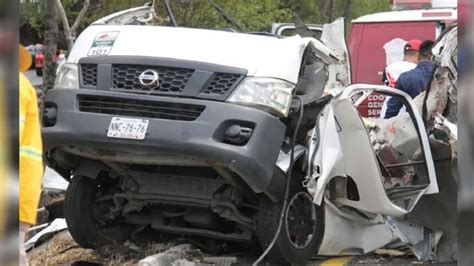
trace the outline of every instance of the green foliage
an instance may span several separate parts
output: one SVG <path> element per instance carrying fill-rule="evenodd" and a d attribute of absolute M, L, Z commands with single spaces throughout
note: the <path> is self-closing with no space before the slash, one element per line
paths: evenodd
<path fill-rule="evenodd" d="M 27 0 L 20 4 L 20 26 L 28 23 L 30 27 L 38 32 L 42 35 L 44 27 L 46 12 L 46 0 L 33 1 L 31 0 Z M 82 0 L 61 0 L 62 3 L 68 17 L 70 24 L 72 24 L 75 18 L 80 10 L 82 6 Z"/>
<path fill-rule="evenodd" d="M 84 18 L 79 28 L 82 29 L 86 27 L 93 22 L 103 17 L 112 13 L 135 7 L 143 6 L 147 2 L 151 2 L 152 0 L 104 0 L 91 0 L 91 5 L 88 12 Z"/>
<path fill-rule="evenodd" d="M 269 28 L 273 22 L 288 21 L 292 19 L 293 15 L 290 9 L 282 7 L 279 0 L 248 0 L 244 1 L 226 0 L 215 0 L 215 3 L 219 5 L 222 9 L 242 27 L 244 31 L 258 31 Z M 184 1 L 173 1 L 172 6 L 178 22 L 181 26 L 215 29 L 220 29 L 232 27 L 212 6 L 207 0 L 193 0 L 188 3 Z M 164 10 L 162 5 L 158 5 L 157 10 L 162 17 L 167 15 L 158 9 Z"/>
<path fill-rule="evenodd" d="M 347 25 L 350 26 L 350 21 L 362 15 L 389 10 L 389 0 L 218 0 L 214 0 L 228 15 L 240 24 L 244 31 L 256 31 L 269 30 L 273 22 L 292 22 L 295 13 L 306 23 L 325 23 L 347 14 Z M 224 20 L 220 14 L 212 7 L 208 0 L 170 0 L 173 11 L 180 26 L 202 28 L 216 29 L 231 28 L 232 26 Z M 92 0 L 88 11 L 79 28 L 79 33 L 92 22 L 111 13 L 142 5 L 153 0 Z M 44 20 L 44 0 L 40 0 L 39 3 L 31 3 L 30 1 L 22 2 L 20 11 L 23 22 L 27 22 L 35 29 L 42 31 Z M 83 0 L 61 0 L 71 25 L 82 6 Z M 156 0 L 156 12 L 162 20 L 162 24 L 169 24 L 166 11 L 162 0 Z M 351 2 L 348 9 L 346 6 L 349 1 Z"/>
<path fill-rule="evenodd" d="M 23 3 L 21 3 L 20 8 L 20 26 L 21 26 L 27 23 L 34 29 L 40 32 L 42 31 L 43 27 L 43 21 L 45 13 L 45 1 L 33 2 L 28 0 Z"/>
<path fill-rule="evenodd" d="M 282 5 L 291 9 L 306 23 L 322 24 L 330 22 L 339 17 L 346 17 L 346 25 L 349 31 L 352 20 L 361 16 L 368 14 L 390 10 L 389 5 L 390 0 L 332 0 L 332 10 L 330 4 L 331 0 L 281 0 Z"/>

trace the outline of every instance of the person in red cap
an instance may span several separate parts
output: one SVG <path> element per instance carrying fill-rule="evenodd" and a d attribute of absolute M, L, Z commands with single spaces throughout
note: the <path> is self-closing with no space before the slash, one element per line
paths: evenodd
<path fill-rule="evenodd" d="M 412 39 L 405 44 L 404 49 L 404 57 L 402 61 L 395 62 L 386 67 L 386 71 L 388 86 L 396 88 L 396 84 L 399 76 L 403 73 L 410 70 L 414 69 L 418 63 L 419 57 L 419 49 L 422 41 L 416 39 Z"/>
<path fill-rule="evenodd" d="M 419 94 L 425 90 L 430 84 L 431 77 L 433 73 L 434 64 L 431 60 L 432 54 L 432 49 L 434 45 L 434 42 L 430 40 L 424 40 L 419 46 L 419 61 L 415 69 L 402 73 L 399 77 L 397 81 L 397 88 L 403 91 L 409 95 L 414 98 Z M 400 110 L 403 106 L 402 100 L 398 97 L 392 97 L 387 103 L 387 109 L 384 118 L 387 119 L 398 115 Z"/>
<path fill-rule="evenodd" d="M 419 49 L 422 41 L 416 39 L 412 39 L 407 42 L 404 47 L 404 56 L 402 61 L 398 61 L 391 64 L 385 68 L 384 75 L 385 75 L 384 80 L 385 85 L 393 88 L 397 88 L 397 81 L 400 75 L 415 68 L 417 66 L 419 58 Z M 384 118 L 387 108 L 387 104 L 391 97 L 388 95 L 383 103 L 382 108 L 380 115 L 380 118 Z M 406 111 L 402 107 L 401 112 Z"/>

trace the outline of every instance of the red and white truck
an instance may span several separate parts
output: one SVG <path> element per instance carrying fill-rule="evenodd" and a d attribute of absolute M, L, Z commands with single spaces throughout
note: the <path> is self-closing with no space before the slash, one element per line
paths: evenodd
<path fill-rule="evenodd" d="M 391 11 L 364 15 L 352 21 L 352 28 L 348 36 L 347 42 L 351 63 L 351 83 L 383 84 L 382 76 L 389 57 L 384 49 L 384 45 L 396 39 L 406 40 L 415 39 L 424 40 L 429 39 L 434 41 L 448 25 L 457 20 L 457 0 L 390 0 Z M 359 113 L 364 117 L 379 118 L 385 96 L 376 93 L 367 93 L 357 100 Z M 272 28 L 272 34 L 286 36 L 296 34 L 293 23 L 273 23 Z M 306 25 L 318 38 L 321 34 L 323 25 L 313 24 Z"/>
<path fill-rule="evenodd" d="M 351 72 L 352 83 L 383 84 L 382 79 L 383 71 L 387 63 L 388 57 L 384 48 L 385 44 L 397 38 L 405 40 L 416 39 L 423 40 L 428 39 L 435 40 L 448 25 L 457 20 L 457 0 L 392 0 L 391 5 L 392 11 L 371 14 L 360 17 L 352 21 L 352 28 L 348 38 L 348 45 L 351 61 Z M 359 111 L 362 116 L 369 117 L 378 118 L 380 114 L 381 109 L 385 96 L 374 93 L 368 94 L 359 99 Z"/>

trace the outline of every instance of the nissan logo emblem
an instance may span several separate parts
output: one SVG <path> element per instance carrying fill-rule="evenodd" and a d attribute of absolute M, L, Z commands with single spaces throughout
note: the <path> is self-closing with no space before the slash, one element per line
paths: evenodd
<path fill-rule="evenodd" d="M 148 87 L 154 86 L 154 85 L 158 86 L 159 84 L 159 75 L 157 71 L 150 69 L 148 70 L 146 70 L 139 75 L 139 80 L 142 85 Z"/>

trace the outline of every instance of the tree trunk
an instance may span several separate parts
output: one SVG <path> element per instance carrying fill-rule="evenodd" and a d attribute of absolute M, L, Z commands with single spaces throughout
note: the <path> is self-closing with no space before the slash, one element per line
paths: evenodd
<path fill-rule="evenodd" d="M 333 0 L 329 0 L 328 16 L 328 22 L 332 22 L 333 20 Z"/>
<path fill-rule="evenodd" d="M 71 50 L 76 37 L 77 28 L 78 28 L 80 23 L 84 17 L 88 9 L 90 4 L 90 0 L 85 0 L 83 4 L 82 8 L 75 20 L 74 24 L 70 27 L 69 24 L 66 12 L 65 11 L 60 0 L 56 0 L 56 3 L 59 13 L 63 27 L 64 36 L 65 36 L 68 48 L 68 52 L 69 51 Z"/>
<path fill-rule="evenodd" d="M 351 2 L 353 1 L 349 0 L 346 0 L 346 3 L 345 4 L 343 17 L 347 18 L 346 19 L 347 22 L 350 14 L 351 8 Z"/>
<path fill-rule="evenodd" d="M 54 60 L 57 48 L 58 36 L 58 10 L 56 4 L 56 0 L 46 0 L 46 7 L 45 28 L 44 51 L 45 65 L 43 69 L 43 97 L 49 90 L 53 88 L 56 76 L 56 72 L 57 64 L 55 60 Z"/>
<path fill-rule="evenodd" d="M 332 14 L 333 4 L 333 0 L 325 0 L 323 1 L 322 2 L 322 7 L 324 19 L 327 22 L 332 22 Z"/>
<path fill-rule="evenodd" d="M 71 31 L 66 13 L 64 9 L 60 0 L 55 0 L 59 17 L 61 20 L 63 28 L 64 37 L 65 37 L 68 49 L 70 51 L 73 45 L 74 40 L 73 39 L 73 35 L 72 37 Z"/>

